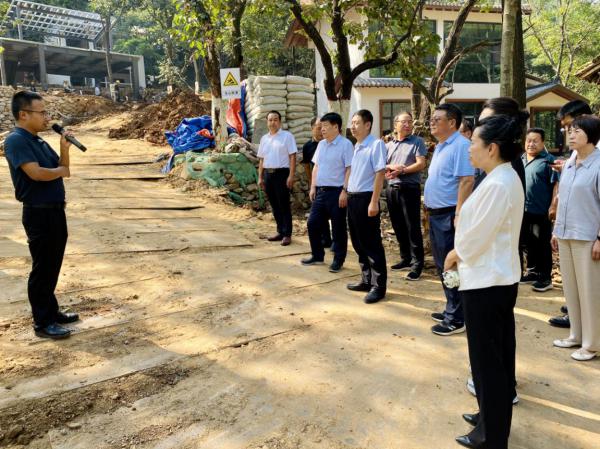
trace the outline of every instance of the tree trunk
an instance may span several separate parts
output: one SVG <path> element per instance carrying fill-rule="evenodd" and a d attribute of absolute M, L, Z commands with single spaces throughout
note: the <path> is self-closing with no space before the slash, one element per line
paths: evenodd
<path fill-rule="evenodd" d="M 328 112 L 335 112 L 339 114 L 342 118 L 342 125 L 341 134 L 346 137 L 346 131 L 348 127 L 350 108 L 350 99 L 340 99 L 338 100 L 328 100 Z"/>
<path fill-rule="evenodd" d="M 516 18 L 520 0 L 505 0 L 503 10 L 502 36 L 501 53 L 501 78 L 500 95 L 505 96 L 512 97 L 515 90 L 514 81 L 515 76 L 514 71 L 514 61 L 517 55 L 515 55 L 516 29 Z"/>
<path fill-rule="evenodd" d="M 215 40 L 210 40 L 207 45 L 207 53 L 204 59 L 204 65 L 205 73 L 210 83 L 212 103 L 211 108 L 211 114 L 213 129 L 215 135 L 217 147 L 225 144 L 227 137 L 226 112 L 227 112 L 228 101 L 224 101 L 222 97 L 220 79 L 220 60 L 218 51 Z"/>
<path fill-rule="evenodd" d="M 111 14 L 109 13 L 107 17 L 104 17 L 104 35 L 105 57 L 107 69 L 107 77 L 109 83 L 113 83 L 112 61 L 111 52 L 110 32 L 111 32 L 110 28 L 111 22 Z"/>
<path fill-rule="evenodd" d="M 192 58 L 195 77 L 195 94 L 198 95 L 200 94 L 200 88 L 201 80 L 200 69 L 199 65 L 198 60 L 193 54 L 191 57 Z"/>
<path fill-rule="evenodd" d="M 521 0 L 518 3 L 518 10 L 516 20 L 515 45 L 513 76 L 513 82 L 514 90 L 512 95 L 519 104 L 521 108 L 525 109 L 527 105 L 526 94 L 526 76 L 523 34 L 523 28 L 522 15 Z"/>
<path fill-rule="evenodd" d="M 239 67 L 240 69 L 241 79 L 246 79 L 246 74 L 244 64 L 243 55 L 242 38 L 241 23 L 246 6 L 246 0 L 236 0 L 237 5 L 232 9 L 232 39 L 233 43 L 232 48 L 232 59 L 233 67 Z"/>
<path fill-rule="evenodd" d="M 222 98 L 213 96 L 211 98 L 211 116 L 216 145 L 219 148 L 225 145 L 228 136 L 226 116 L 228 105 L 228 100 L 223 100 Z"/>

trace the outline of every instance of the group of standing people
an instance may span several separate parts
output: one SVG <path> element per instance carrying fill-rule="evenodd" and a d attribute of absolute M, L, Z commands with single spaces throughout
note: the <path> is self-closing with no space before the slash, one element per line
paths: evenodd
<path fill-rule="evenodd" d="M 468 382 L 478 398 L 479 413 L 462 415 L 475 429 L 456 439 L 463 447 L 507 449 L 513 406 L 516 401 L 515 356 L 516 346 L 514 312 L 519 284 L 531 284 L 533 291 L 543 292 L 552 288 L 552 247 L 559 252 L 569 315 L 550 319 L 552 325 L 572 328 L 568 338 L 554 341 L 556 347 L 581 347 L 571 355 L 576 360 L 590 360 L 600 353 L 600 304 L 594 295 L 600 288 L 600 154 L 600 120 L 578 102 L 570 102 L 558 113 L 573 153 L 563 165 L 546 151 L 544 129 L 526 127 L 529 116 L 512 98 L 488 99 L 474 124 L 464 121 L 461 109 L 449 103 L 436 106 L 429 123 L 431 134 L 437 141 L 424 187 L 424 208 L 428 221 L 432 255 L 446 295 L 445 310 L 432 313 L 434 335 L 446 336 L 466 332 L 472 376 Z M 310 199 L 313 203 L 307 223 L 312 256 L 301 260 L 304 265 L 324 264 L 326 241 L 331 220 L 333 260 L 329 268 L 334 273 L 342 268 L 347 252 L 347 228 L 361 268 L 361 281 L 346 286 L 351 290 L 367 292 L 365 303 L 377 302 L 386 296 L 387 264 L 381 237 L 379 199 L 384 187 L 390 217 L 400 249 L 400 260 L 389 268 L 408 271 L 405 280 L 419 280 L 424 264 L 423 239 L 421 229 L 421 173 L 426 167 L 427 148 L 421 138 L 413 134 L 413 118 L 407 110 L 394 118 L 394 137 L 386 143 L 371 135 L 373 116 L 367 109 L 355 112 L 350 127 L 356 145 L 342 135 L 342 119 L 337 113 L 328 113 L 313 123 Z M 279 130 L 261 139 L 261 166 L 274 135 L 287 133 Z M 459 286 L 444 281 L 444 273 L 457 270 Z M 295 144 L 289 147 L 289 161 L 295 161 Z M 278 212 L 274 211 L 279 230 Z"/>

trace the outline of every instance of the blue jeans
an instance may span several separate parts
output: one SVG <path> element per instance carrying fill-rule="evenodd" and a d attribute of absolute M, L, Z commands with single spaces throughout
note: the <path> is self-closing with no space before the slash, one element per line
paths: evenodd
<path fill-rule="evenodd" d="M 454 247 L 454 240 L 455 230 L 454 225 L 455 211 L 429 216 L 430 232 L 430 237 L 432 253 L 440 279 L 442 279 L 443 268 L 445 259 L 447 255 Z M 461 300 L 459 296 L 457 288 L 448 289 L 442 282 L 443 289 L 447 300 L 446 307 L 443 313 L 446 320 L 453 323 L 464 324 L 464 318 Z"/>

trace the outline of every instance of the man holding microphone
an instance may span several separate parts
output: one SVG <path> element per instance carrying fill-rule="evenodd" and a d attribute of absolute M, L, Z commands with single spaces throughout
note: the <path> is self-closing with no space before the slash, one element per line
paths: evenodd
<path fill-rule="evenodd" d="M 12 99 L 12 113 L 16 121 L 16 126 L 5 140 L 5 153 L 14 187 L 16 199 L 23 203 L 22 222 L 27 235 L 29 248 L 32 259 L 32 268 L 28 282 L 28 296 L 32 311 L 34 323 L 34 332 L 38 337 L 57 339 L 69 337 L 71 331 L 61 325 L 79 320 L 78 314 L 61 312 L 54 292 L 57 284 L 61 268 L 68 235 L 65 211 L 65 192 L 63 178 L 70 177 L 69 160 L 69 150 L 71 143 L 67 141 L 68 131 L 60 139 L 60 156 L 37 134 L 48 129 L 49 119 L 42 97 L 37 93 L 21 91 L 15 94 Z"/>

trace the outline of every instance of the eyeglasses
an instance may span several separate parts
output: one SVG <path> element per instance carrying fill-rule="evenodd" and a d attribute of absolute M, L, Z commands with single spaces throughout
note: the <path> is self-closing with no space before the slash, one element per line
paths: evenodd
<path fill-rule="evenodd" d="M 432 123 L 438 123 L 448 119 L 445 117 L 432 117 L 429 122 Z"/>
<path fill-rule="evenodd" d="M 409 124 L 413 123 L 413 120 L 395 120 L 394 123 L 399 123 L 405 125 L 405 124 Z"/>
<path fill-rule="evenodd" d="M 49 112 L 45 110 L 41 111 L 29 110 L 22 109 L 22 111 L 26 112 L 37 113 L 41 114 L 45 116 L 50 116 L 50 114 Z"/>

